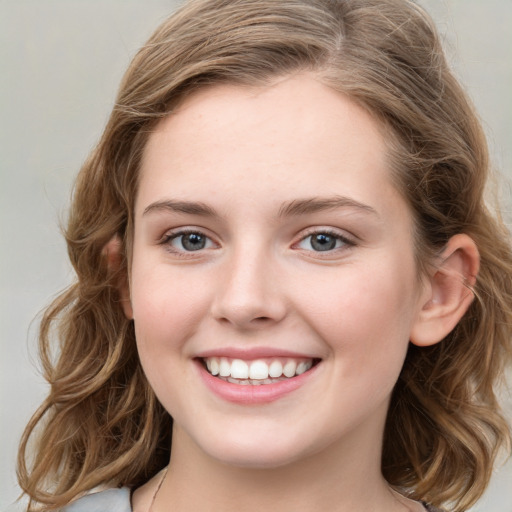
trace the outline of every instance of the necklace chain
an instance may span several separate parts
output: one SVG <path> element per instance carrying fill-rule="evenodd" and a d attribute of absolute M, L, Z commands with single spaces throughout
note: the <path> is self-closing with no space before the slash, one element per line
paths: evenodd
<path fill-rule="evenodd" d="M 161 487 L 167 472 L 167 467 L 163 472 L 163 474 L 154 493 L 149 507 L 148 512 L 154 512 L 153 509 L 154 504 L 159 491 Z"/>
<path fill-rule="evenodd" d="M 168 467 L 163 470 L 162 476 L 154 493 L 152 497 L 151 502 L 149 508 L 147 512 L 154 512 L 153 507 L 164 480 L 167 473 Z M 408 512 L 412 512 L 408 505 L 407 505 L 402 502 L 403 496 L 390 486 L 389 489 L 391 493 L 395 498 L 401 505 L 406 507 Z M 399 497 L 402 499 L 397 499 Z"/>

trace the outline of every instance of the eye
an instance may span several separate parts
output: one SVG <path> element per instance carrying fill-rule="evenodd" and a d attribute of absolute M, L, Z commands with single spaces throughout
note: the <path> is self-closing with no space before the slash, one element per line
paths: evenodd
<path fill-rule="evenodd" d="M 326 252 L 341 248 L 345 246 L 352 246 L 355 244 L 340 234 L 327 231 L 320 231 L 311 234 L 303 238 L 297 245 L 298 248 L 305 250 L 319 252 Z"/>
<path fill-rule="evenodd" d="M 163 243 L 171 247 L 173 251 L 180 252 L 192 252 L 210 248 L 214 246 L 213 241 L 208 237 L 202 233 L 197 231 L 190 231 L 184 232 L 183 231 L 176 233 L 172 233 L 165 237 Z"/>

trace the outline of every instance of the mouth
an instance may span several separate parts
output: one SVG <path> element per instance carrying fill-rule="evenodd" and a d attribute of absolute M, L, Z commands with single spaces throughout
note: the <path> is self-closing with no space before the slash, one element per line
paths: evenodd
<path fill-rule="evenodd" d="M 224 357 L 206 357 L 200 359 L 203 366 L 211 376 L 232 384 L 258 386 L 262 386 L 290 380 L 309 371 L 319 363 L 320 359 L 308 358 L 275 357 L 266 359 L 247 360 Z"/>

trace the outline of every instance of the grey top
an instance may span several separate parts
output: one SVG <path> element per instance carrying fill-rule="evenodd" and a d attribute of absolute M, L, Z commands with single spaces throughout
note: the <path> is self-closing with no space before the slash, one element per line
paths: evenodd
<path fill-rule="evenodd" d="M 132 512 L 131 503 L 131 493 L 128 487 L 109 489 L 99 492 L 89 494 L 80 498 L 64 508 L 61 512 Z"/>
<path fill-rule="evenodd" d="M 129 488 L 125 487 L 118 489 L 110 489 L 103 491 L 86 495 L 62 509 L 62 512 L 132 512 L 131 503 L 131 493 Z M 442 512 L 440 510 L 425 504 L 424 505 L 427 512 Z"/>

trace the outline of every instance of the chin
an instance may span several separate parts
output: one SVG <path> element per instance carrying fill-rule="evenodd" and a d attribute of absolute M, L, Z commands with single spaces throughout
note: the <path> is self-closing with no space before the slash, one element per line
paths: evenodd
<path fill-rule="evenodd" d="M 251 435 L 232 437 L 228 434 L 212 443 L 213 436 L 209 438 L 209 442 L 200 447 L 202 451 L 215 460 L 223 464 L 240 468 L 255 469 L 274 469 L 289 465 L 301 460 L 322 449 L 322 447 L 305 447 L 309 444 L 290 435 L 282 436 L 270 433 L 264 436 Z"/>
<path fill-rule="evenodd" d="M 280 468 L 291 464 L 301 459 L 300 455 L 295 454 L 275 453 L 269 453 L 266 449 L 263 453 L 262 450 L 239 450 L 233 449 L 228 453 L 213 453 L 212 457 L 222 464 L 239 468 L 260 470 Z"/>

